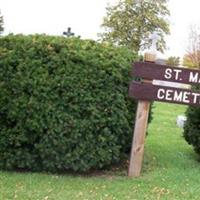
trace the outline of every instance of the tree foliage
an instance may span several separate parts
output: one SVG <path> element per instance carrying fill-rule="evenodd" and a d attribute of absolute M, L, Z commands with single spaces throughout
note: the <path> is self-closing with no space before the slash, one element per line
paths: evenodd
<path fill-rule="evenodd" d="M 199 69 L 200 67 L 200 51 L 195 51 L 197 52 L 189 53 L 185 54 L 183 58 L 183 65 L 189 68 L 195 68 Z"/>
<path fill-rule="evenodd" d="M 180 62 L 180 57 L 179 57 L 172 56 L 168 58 L 166 62 L 166 64 L 170 66 L 175 67 L 179 66 Z"/>
<path fill-rule="evenodd" d="M 186 113 L 187 119 L 187 120 L 184 126 L 184 130 L 183 135 L 185 139 L 188 143 L 188 144 L 192 145 L 196 153 L 197 152 L 199 156 L 200 154 L 200 107 L 188 106 Z M 200 88 L 199 85 L 196 85 L 191 88 L 195 90 L 195 91 L 200 92 Z"/>
<path fill-rule="evenodd" d="M 185 139 L 189 144 L 193 146 L 194 150 L 200 155 L 200 107 L 188 106 L 186 113 L 187 119 L 186 124 L 185 122 L 184 130 L 183 134 Z M 190 28 L 189 38 L 188 42 L 187 55 L 186 53 L 183 59 L 183 65 L 187 66 L 188 67 L 200 69 L 200 27 L 193 25 Z M 191 88 L 197 92 L 200 92 L 200 86 L 198 85 L 193 85 Z"/>
<path fill-rule="evenodd" d="M 190 28 L 189 38 L 188 41 L 188 45 L 187 52 L 184 56 L 183 61 L 183 65 L 189 67 L 193 68 L 197 68 L 200 69 L 200 28 L 198 26 L 192 25 Z"/>
<path fill-rule="evenodd" d="M 81 40 L 75 37 L 68 38 L 36 35 L 30 36 L 16 35 L 10 35 L 0 38 L 0 142 L 0 169 L 13 169 L 20 168 L 32 170 L 58 171 L 69 169 L 77 171 L 84 171 L 94 168 L 101 168 L 119 161 L 128 151 L 131 145 L 133 121 L 137 104 L 128 98 L 128 86 L 131 79 L 129 75 L 131 64 L 138 56 L 125 48 L 117 48 L 107 44 L 102 44 L 88 40 Z"/>
<path fill-rule="evenodd" d="M 150 43 L 149 37 L 155 30 L 159 34 L 160 38 L 158 45 L 159 50 L 163 51 L 165 47 L 164 35 L 169 33 L 169 24 L 166 18 L 170 14 L 167 5 L 167 0 L 155 0 L 157 1 L 149 0 L 120 0 L 116 5 L 107 7 L 107 14 L 103 21 L 102 27 L 105 27 L 105 32 L 100 35 L 104 41 L 111 42 L 120 45 L 124 45 L 128 47 L 128 48 L 137 52 L 141 49 L 145 49 L 145 48 L 149 47 Z"/>
<path fill-rule="evenodd" d="M 0 13 L 0 35 L 2 33 L 4 29 L 3 24 L 3 16 L 1 15 L 1 11 Z"/>

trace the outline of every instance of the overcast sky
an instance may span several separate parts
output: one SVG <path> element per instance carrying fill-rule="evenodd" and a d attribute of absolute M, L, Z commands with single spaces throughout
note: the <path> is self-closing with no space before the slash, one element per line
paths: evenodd
<path fill-rule="evenodd" d="M 13 33 L 15 34 L 20 33 L 28 34 L 39 33 L 44 33 L 54 35 L 61 35 L 63 31 L 67 31 L 67 27 L 71 27 L 73 32 L 77 35 L 79 35 L 83 38 L 97 39 L 97 33 L 101 32 L 100 26 L 102 19 L 106 12 L 105 8 L 108 3 L 112 4 L 118 0 L 0 0 L 0 6 L 1 12 L 4 17 L 5 26 L 5 30 L 4 34 Z M 169 50 L 165 52 L 165 56 L 182 56 L 186 50 L 187 46 L 188 31 L 190 24 L 200 24 L 200 1 L 196 0 L 169 0 L 169 8 L 171 12 L 170 22 L 171 26 L 171 34 L 167 39 L 167 45 Z"/>

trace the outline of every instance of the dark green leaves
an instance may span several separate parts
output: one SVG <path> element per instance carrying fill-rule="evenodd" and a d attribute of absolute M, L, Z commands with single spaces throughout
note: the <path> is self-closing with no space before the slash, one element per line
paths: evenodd
<path fill-rule="evenodd" d="M 85 171 L 94 168 L 102 168 L 120 160 L 121 157 L 130 147 L 132 135 L 132 126 L 136 104 L 128 99 L 129 70 L 130 72 L 132 62 L 136 59 L 136 56 L 126 49 L 113 47 L 106 44 L 100 44 L 93 41 L 85 40 L 74 38 L 67 39 L 63 37 L 54 37 L 37 35 L 29 36 L 18 35 L 16 36 L 11 35 L 0 38 L 0 134 L 0 169 L 11 169 L 22 168 L 34 171 L 43 170 L 52 172 L 69 169 L 81 171 Z"/>
<path fill-rule="evenodd" d="M 183 135 L 187 142 L 193 146 L 195 151 L 199 154 L 200 154 L 200 108 L 198 107 L 189 106 L 186 112 L 187 119 L 186 123 L 184 127 L 184 131 Z M 198 92 L 199 88 L 200 90 L 199 86 L 194 86 L 194 90 L 195 88 Z"/>

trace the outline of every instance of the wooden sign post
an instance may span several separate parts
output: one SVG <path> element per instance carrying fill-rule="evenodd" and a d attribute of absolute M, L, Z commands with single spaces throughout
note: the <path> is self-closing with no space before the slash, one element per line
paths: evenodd
<path fill-rule="evenodd" d="M 131 177 L 139 177 L 142 165 L 144 149 L 144 143 L 147 125 L 149 110 L 150 101 L 154 100 L 157 101 L 189 105 L 200 106 L 200 92 L 187 89 L 170 87 L 166 86 L 157 85 L 153 85 L 152 82 L 140 81 L 142 82 L 137 82 L 133 81 L 130 85 L 129 90 L 129 96 L 138 100 L 138 105 L 134 133 L 132 146 L 130 162 L 128 175 Z M 164 81 L 181 83 L 192 84 L 200 84 L 200 70 L 188 70 L 190 69 L 172 67 L 164 65 L 159 65 L 154 63 L 146 62 L 137 62 L 134 66 L 132 71 L 132 75 L 143 78 L 144 81 L 146 79 L 151 80 L 160 80 Z"/>
<path fill-rule="evenodd" d="M 130 161 L 128 175 L 130 177 L 136 177 L 140 176 L 140 172 L 141 172 L 143 158 L 144 152 L 144 146 L 146 133 L 148 117 L 149 113 L 150 102 L 149 101 L 145 101 L 142 100 L 138 101 L 138 105 L 137 109 L 135 125 L 133 137 L 133 139 L 131 151 Z"/>
<path fill-rule="evenodd" d="M 134 132 L 133 137 L 131 152 L 128 174 L 129 177 L 137 177 L 139 176 L 141 171 L 143 158 L 144 152 L 144 145 L 146 133 L 148 118 L 149 114 L 150 102 L 149 100 L 141 99 L 138 102 L 136 117 Z M 156 58 L 156 44 L 159 38 L 159 37 L 155 31 L 151 36 L 152 43 L 150 52 L 149 53 L 145 53 L 144 58 L 145 61 L 149 62 L 154 63 Z M 147 78 L 148 80 L 143 79 L 142 81 L 145 82 L 149 82 L 148 76 Z"/>
<path fill-rule="evenodd" d="M 148 120 L 150 104 L 150 101 L 148 100 L 139 100 L 138 102 L 134 129 L 132 145 L 131 150 L 130 160 L 128 174 L 129 177 L 136 177 L 140 176 L 140 172 L 141 172 L 143 158 L 144 152 L 144 148 L 146 132 Z M 154 57 L 150 57 L 151 61 L 154 61 L 155 57 L 153 56 Z"/>

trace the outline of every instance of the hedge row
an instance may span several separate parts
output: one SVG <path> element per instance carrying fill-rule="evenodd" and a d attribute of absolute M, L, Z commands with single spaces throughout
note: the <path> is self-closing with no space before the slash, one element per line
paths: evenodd
<path fill-rule="evenodd" d="M 193 146 L 195 151 L 200 155 L 200 107 L 189 106 L 186 112 L 187 120 L 184 127 L 184 137 L 188 143 L 192 145 Z M 193 86 L 193 90 L 200 91 L 200 87 L 198 86 Z"/>
<path fill-rule="evenodd" d="M 111 46 L 107 44 L 102 44 L 92 41 L 75 38 L 68 39 L 63 37 L 57 37 L 41 35 L 24 36 L 22 35 L 11 35 L 0 38 L 0 168 L 9 170 L 16 169 L 26 169 L 34 171 L 44 170 L 54 172 L 69 169 L 77 171 L 84 171 L 94 168 L 102 168 L 118 161 L 127 153 L 130 148 L 132 134 L 133 122 L 136 106 L 136 102 L 128 100 L 128 85 L 130 80 L 129 73 L 131 64 L 137 57 L 136 55 L 124 48 L 119 48 Z"/>

